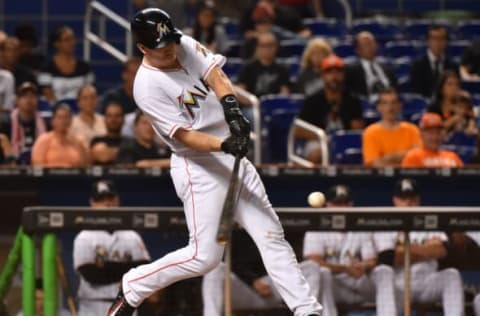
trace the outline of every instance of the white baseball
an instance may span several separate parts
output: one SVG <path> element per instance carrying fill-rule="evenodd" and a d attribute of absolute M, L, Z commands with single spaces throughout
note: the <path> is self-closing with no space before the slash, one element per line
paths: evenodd
<path fill-rule="evenodd" d="M 321 207 L 324 205 L 325 201 L 325 195 L 321 192 L 313 192 L 309 194 L 308 198 L 308 202 L 311 207 Z"/>

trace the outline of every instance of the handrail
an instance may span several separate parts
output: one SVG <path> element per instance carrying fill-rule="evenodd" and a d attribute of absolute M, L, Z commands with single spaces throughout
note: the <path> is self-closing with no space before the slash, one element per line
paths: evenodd
<path fill-rule="evenodd" d="M 132 56 L 132 35 L 131 35 L 129 22 L 125 19 L 96 0 L 87 2 L 86 15 L 84 25 L 84 49 L 83 56 L 85 60 L 89 61 L 91 54 L 91 46 L 90 42 L 104 49 L 108 53 L 122 62 L 126 62 L 128 58 Z M 105 38 L 106 18 L 107 18 L 126 30 L 125 39 L 126 51 L 125 53 L 110 44 Z M 99 20 L 100 25 L 99 28 L 100 32 L 99 36 L 91 31 L 92 16 L 94 10 L 95 10 L 102 14 L 102 19 Z"/>
<path fill-rule="evenodd" d="M 295 129 L 297 126 L 307 130 L 313 133 L 317 136 L 320 143 L 320 148 L 322 157 L 322 161 L 321 165 L 324 167 L 329 165 L 329 157 L 328 142 L 328 138 L 324 130 L 303 120 L 296 118 L 291 126 L 289 131 L 287 147 L 288 157 L 288 161 L 296 163 L 304 167 L 312 168 L 315 167 L 315 164 L 296 154 L 295 151 Z"/>
<path fill-rule="evenodd" d="M 237 95 L 242 98 L 249 102 L 249 105 L 251 105 L 253 114 L 253 130 L 250 134 L 251 139 L 253 140 L 254 146 L 254 165 L 260 165 L 262 161 L 262 154 L 261 150 L 262 148 L 261 125 L 260 102 L 258 98 L 253 94 L 235 85 L 234 88 Z"/>
<path fill-rule="evenodd" d="M 338 2 L 342 5 L 345 12 L 345 23 L 347 27 L 351 27 L 353 19 L 353 15 L 351 7 L 349 2 L 347 1 L 349 0 L 338 0 Z"/>

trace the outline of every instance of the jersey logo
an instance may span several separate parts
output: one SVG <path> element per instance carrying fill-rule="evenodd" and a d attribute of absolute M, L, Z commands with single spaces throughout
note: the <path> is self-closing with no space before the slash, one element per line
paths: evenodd
<path fill-rule="evenodd" d="M 208 57 L 206 56 L 211 53 L 206 47 L 201 44 L 197 42 L 196 45 L 196 50 L 200 52 L 204 57 Z"/>
<path fill-rule="evenodd" d="M 169 33 L 169 29 L 167 25 L 165 23 L 161 22 L 162 23 L 158 23 L 156 28 L 159 34 L 158 40 L 160 40 L 166 35 Z"/>
<path fill-rule="evenodd" d="M 205 100 L 207 96 L 207 94 L 202 92 L 205 92 L 203 91 L 199 92 L 195 92 L 188 90 L 184 90 L 182 94 L 177 97 L 178 101 L 179 99 L 179 104 L 181 107 L 183 103 L 183 105 L 193 120 L 195 117 L 193 110 L 194 108 L 198 108 L 200 107 L 199 100 Z M 196 88 L 199 90 L 201 89 Z"/>

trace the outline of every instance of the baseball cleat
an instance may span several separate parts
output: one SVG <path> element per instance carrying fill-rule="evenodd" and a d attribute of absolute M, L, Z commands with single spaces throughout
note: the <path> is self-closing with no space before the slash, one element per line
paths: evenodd
<path fill-rule="evenodd" d="M 133 315 L 135 308 L 129 305 L 124 296 L 122 288 L 121 287 L 112 305 L 108 311 L 106 316 L 129 316 Z"/>

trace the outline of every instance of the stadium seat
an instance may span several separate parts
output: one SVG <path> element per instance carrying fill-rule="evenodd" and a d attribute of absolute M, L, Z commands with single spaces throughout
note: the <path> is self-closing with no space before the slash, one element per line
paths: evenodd
<path fill-rule="evenodd" d="M 376 105 L 376 104 L 370 101 L 369 101 L 367 97 L 361 97 L 362 113 L 363 118 L 366 124 L 367 125 L 368 125 L 377 121 L 380 119 L 380 115 L 377 110 Z"/>
<path fill-rule="evenodd" d="M 352 36 L 362 31 L 368 31 L 374 34 L 376 38 L 379 42 L 384 43 L 391 40 L 399 39 L 401 35 L 400 28 L 398 22 L 390 19 L 387 20 L 383 19 L 361 19 L 354 21 L 351 30 Z"/>
<path fill-rule="evenodd" d="M 476 152 L 477 137 L 474 135 L 468 135 L 462 132 L 453 132 L 449 134 L 444 142 L 443 148 L 454 151 L 458 154 L 464 163 L 468 163 L 473 156 Z"/>
<path fill-rule="evenodd" d="M 345 24 L 341 21 L 333 18 L 325 19 L 308 18 L 303 20 L 304 25 L 308 27 L 312 32 L 316 36 L 328 37 L 333 38 L 340 39 L 345 37 L 347 30 Z"/>
<path fill-rule="evenodd" d="M 476 20 L 472 20 L 470 21 L 460 22 L 458 25 L 457 32 L 456 32 L 458 37 L 462 39 L 468 40 L 479 39 L 480 37 L 480 21 Z"/>
<path fill-rule="evenodd" d="M 480 89 L 480 81 L 462 81 L 461 84 L 462 88 L 467 91 L 471 94 L 474 94 L 479 93 Z"/>
<path fill-rule="evenodd" d="M 392 64 L 396 78 L 401 78 L 406 76 L 408 77 L 410 72 L 410 68 L 411 68 L 413 62 L 412 58 L 408 57 L 401 57 L 399 58 L 393 59 Z"/>
<path fill-rule="evenodd" d="M 416 20 L 407 20 L 404 25 L 403 34 L 405 39 L 418 40 L 422 39 L 426 39 L 427 35 L 427 31 L 430 26 L 434 23 L 432 20 L 423 19 L 419 20 L 415 19 Z"/>
<path fill-rule="evenodd" d="M 300 57 L 303 53 L 304 47 L 305 49 L 306 42 L 305 40 L 301 40 L 295 39 L 293 40 L 284 40 L 280 42 L 279 57 Z"/>
<path fill-rule="evenodd" d="M 409 80 L 409 76 L 408 75 L 403 77 L 398 78 L 397 83 L 397 88 L 398 92 L 403 93 L 410 93 L 412 90 L 411 85 Z"/>
<path fill-rule="evenodd" d="M 288 96 L 276 95 L 268 95 L 264 96 L 260 99 L 261 105 L 263 152 L 264 150 L 263 162 L 287 162 L 287 142 L 289 129 L 293 120 L 298 113 L 303 103 L 303 95 L 294 95 L 296 94 Z"/>
<path fill-rule="evenodd" d="M 354 131 L 340 130 L 335 132 L 330 135 L 330 147 L 332 164 L 363 164 L 362 151 L 362 131 Z"/>
<path fill-rule="evenodd" d="M 333 48 L 336 55 L 337 55 L 343 58 L 353 57 L 357 56 L 356 55 L 354 46 L 352 42 L 340 42 L 342 43 L 335 44 Z"/>
<path fill-rule="evenodd" d="M 290 74 L 290 78 L 296 78 L 299 72 L 300 66 L 299 58 L 293 57 L 289 58 L 281 58 L 277 59 L 278 63 L 284 65 L 288 69 Z"/>
<path fill-rule="evenodd" d="M 402 114 L 404 119 L 408 121 L 412 122 L 419 117 L 419 114 L 423 113 L 429 104 L 429 100 L 421 95 L 414 93 L 404 93 L 400 96 L 402 103 Z"/>
<path fill-rule="evenodd" d="M 230 57 L 240 57 L 241 51 L 241 49 L 243 45 L 243 41 L 241 40 L 232 40 L 227 42 L 229 47 L 228 51 L 226 55 Z"/>
<path fill-rule="evenodd" d="M 228 18 L 229 17 L 221 17 L 220 20 L 220 24 L 224 26 L 225 32 L 228 36 L 229 39 L 237 39 L 241 38 L 240 30 L 239 27 L 239 23 L 237 20 Z"/>
<path fill-rule="evenodd" d="M 384 51 L 385 55 L 391 58 L 395 58 L 408 57 L 412 59 L 415 59 L 421 55 L 425 52 L 425 47 L 424 45 L 414 41 L 391 41 L 386 43 Z"/>
<path fill-rule="evenodd" d="M 457 59 L 461 57 L 465 49 L 469 46 L 471 42 L 466 40 L 460 40 L 458 41 L 454 41 L 450 42 L 447 48 L 447 55 L 453 58 L 453 59 Z"/>
<path fill-rule="evenodd" d="M 236 81 L 237 78 L 245 62 L 243 59 L 239 58 L 228 58 L 227 62 L 223 67 L 224 72 L 225 72 L 232 81 Z"/>

